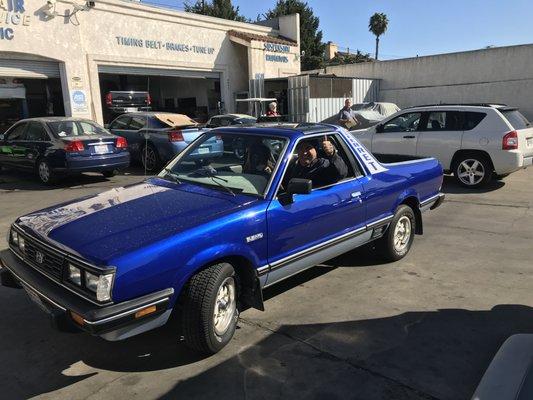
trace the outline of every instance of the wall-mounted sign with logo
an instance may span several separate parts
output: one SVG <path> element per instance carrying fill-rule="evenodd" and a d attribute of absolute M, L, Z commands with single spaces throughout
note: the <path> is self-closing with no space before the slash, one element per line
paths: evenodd
<path fill-rule="evenodd" d="M 30 15 L 25 13 L 25 9 L 24 0 L 0 0 L 0 40 L 12 40 L 15 35 L 15 31 L 14 27 L 21 25 L 27 27 L 30 23 Z"/>
<path fill-rule="evenodd" d="M 211 47 L 194 44 L 180 43 L 176 43 L 168 41 L 153 39 L 146 39 L 130 37 L 116 36 L 116 43 L 120 46 L 139 48 L 144 48 L 174 52 L 193 53 L 207 55 L 213 55 L 215 52 L 215 48 Z"/>
<path fill-rule="evenodd" d="M 271 43 L 264 43 L 264 51 L 268 52 L 279 53 L 284 53 L 286 54 L 290 53 L 290 46 L 286 45 Z M 288 63 L 289 59 L 286 55 L 273 54 L 266 54 L 264 59 L 268 62 L 277 62 Z"/>
<path fill-rule="evenodd" d="M 85 90 L 71 90 L 70 92 L 72 111 L 72 113 L 88 113 L 87 98 Z"/>

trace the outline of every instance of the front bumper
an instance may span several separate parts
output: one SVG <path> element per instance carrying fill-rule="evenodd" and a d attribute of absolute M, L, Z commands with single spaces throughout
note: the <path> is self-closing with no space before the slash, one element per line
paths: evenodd
<path fill-rule="evenodd" d="M 20 259 L 10 250 L 5 250 L 0 253 L 0 272 L 2 286 L 13 287 L 19 286 L 25 289 L 30 298 L 44 311 L 49 315 L 53 326 L 57 329 L 63 331 L 72 331 L 75 327 L 108 340 L 121 340 L 163 325 L 167 322 L 172 309 L 168 306 L 175 290 L 170 288 L 120 303 L 104 306 L 98 306 L 69 291 L 57 283 L 52 281 Z M 156 309 L 148 315 L 137 317 L 137 312 L 148 309 Z M 78 316 L 77 323 L 73 318 L 73 313 Z"/>

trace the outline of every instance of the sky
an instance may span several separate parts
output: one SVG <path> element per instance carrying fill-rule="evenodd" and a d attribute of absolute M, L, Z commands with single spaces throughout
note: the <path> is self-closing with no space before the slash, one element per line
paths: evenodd
<path fill-rule="evenodd" d="M 308 3 L 320 19 L 320 28 L 323 33 L 324 42 L 331 41 L 337 44 L 344 52 L 348 47 L 350 51 L 358 49 L 365 53 L 374 54 L 375 38 L 368 30 L 368 22 L 371 15 L 376 12 L 384 12 L 389 18 L 389 29 L 380 39 L 380 59 L 391 59 L 472 50 L 493 46 L 503 46 L 533 43 L 533 0 L 350 0 L 309 0 Z M 233 4 L 239 7 L 240 13 L 253 20 L 275 5 L 275 0 L 250 1 L 240 0 L 233 0 Z M 183 9 L 183 0 L 145 0 L 147 2 Z"/>

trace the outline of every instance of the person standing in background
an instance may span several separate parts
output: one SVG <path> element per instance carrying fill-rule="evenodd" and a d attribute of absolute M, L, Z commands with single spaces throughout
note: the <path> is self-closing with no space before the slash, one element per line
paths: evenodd
<path fill-rule="evenodd" d="M 339 124 L 343 127 L 349 130 L 351 128 L 357 126 L 359 122 L 356 117 L 355 112 L 351 108 L 351 100 L 346 98 L 343 108 L 339 112 Z"/>

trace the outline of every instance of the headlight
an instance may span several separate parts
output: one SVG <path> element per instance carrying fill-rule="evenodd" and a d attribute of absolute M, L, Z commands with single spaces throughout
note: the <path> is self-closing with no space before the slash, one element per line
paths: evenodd
<path fill-rule="evenodd" d="M 101 275 L 95 275 L 89 272 L 85 272 L 85 285 L 87 289 L 95 293 L 98 301 L 107 301 L 111 299 L 111 290 L 113 278 L 113 274 Z"/>
<path fill-rule="evenodd" d="M 11 240 L 13 244 L 18 245 L 19 239 L 18 233 L 15 229 L 11 229 Z"/>
<path fill-rule="evenodd" d="M 68 280 L 73 283 L 79 286 L 81 286 L 81 270 L 71 264 L 68 264 Z"/>
<path fill-rule="evenodd" d="M 18 244 L 19 248 L 23 253 L 25 250 L 25 240 L 23 236 L 19 236 L 18 239 Z"/>

